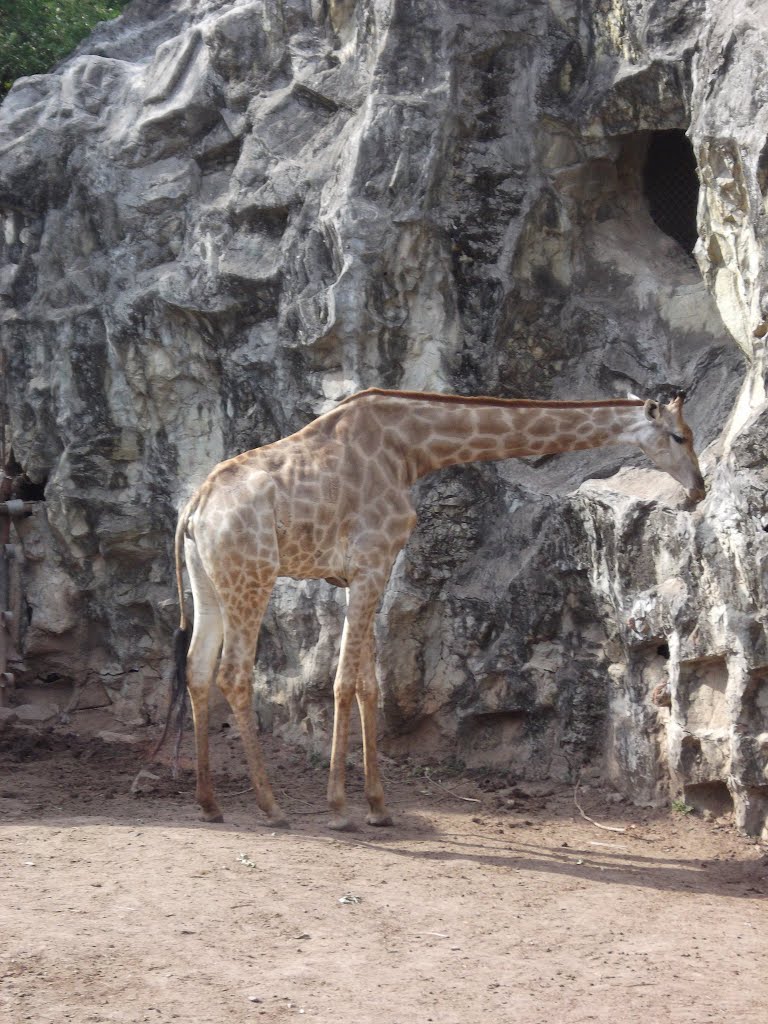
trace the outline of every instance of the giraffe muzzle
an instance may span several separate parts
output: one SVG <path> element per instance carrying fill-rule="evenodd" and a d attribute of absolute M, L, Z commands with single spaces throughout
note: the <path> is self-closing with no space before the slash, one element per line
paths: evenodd
<path fill-rule="evenodd" d="M 693 487 L 686 488 L 687 495 L 690 500 L 697 503 L 703 500 L 706 495 L 706 486 L 702 475 L 698 473 Z"/>

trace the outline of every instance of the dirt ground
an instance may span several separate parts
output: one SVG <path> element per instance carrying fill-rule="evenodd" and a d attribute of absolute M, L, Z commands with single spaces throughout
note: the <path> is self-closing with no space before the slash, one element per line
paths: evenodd
<path fill-rule="evenodd" d="M 131 793 L 146 745 L 127 738 L 89 739 L 75 719 L 52 730 L 8 727 L 0 737 L 0 1020 L 6 1023 L 129 1022 L 212 1024 L 306 1019 L 337 1024 L 559 1024 L 563 1022 L 725 1022 L 764 1024 L 768 1017 L 768 852 L 724 820 L 708 821 L 690 813 L 633 809 L 592 784 L 578 791 L 582 810 L 607 830 L 582 817 L 572 790 L 459 771 L 456 766 L 384 761 L 395 828 L 335 835 L 325 829 L 324 794 L 326 767 L 297 749 L 266 743 L 272 778 L 293 827 L 277 833 L 265 827 L 251 797 L 238 744 L 223 736 L 216 738 L 217 777 L 226 823 L 208 826 L 197 820 L 190 759 L 177 780 L 161 765 L 138 796 Z M 359 765 L 351 770 L 350 796 L 361 823 L 365 814 Z"/>

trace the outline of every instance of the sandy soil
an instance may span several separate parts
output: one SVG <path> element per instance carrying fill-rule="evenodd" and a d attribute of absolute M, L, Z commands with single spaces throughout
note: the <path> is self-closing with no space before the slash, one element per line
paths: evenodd
<path fill-rule="evenodd" d="M 334 835 L 324 828 L 325 769 L 300 751 L 267 744 L 272 777 L 294 827 L 278 834 L 264 827 L 247 789 L 239 747 L 226 738 L 217 739 L 219 793 L 228 821 L 206 826 L 196 818 L 190 762 L 175 782 L 163 766 L 141 796 L 130 792 L 142 762 L 143 745 L 87 738 L 75 723 L 52 731 L 6 729 L 0 740 L 0 1019 L 4 1022 L 180 1022 L 213 1024 L 306 1019 L 339 1024 L 550 1024 L 562 1022 L 766 1022 L 768 1001 L 768 858 L 765 848 L 737 834 L 732 825 L 672 811 L 646 812 L 616 802 L 594 785 L 579 792 L 583 810 L 597 821 L 626 831 L 608 831 L 585 820 L 574 805 L 573 790 L 514 786 L 514 780 L 403 761 L 384 763 L 396 828 Z M 351 771 L 351 796 L 361 822 L 365 812 L 358 766 Z"/>

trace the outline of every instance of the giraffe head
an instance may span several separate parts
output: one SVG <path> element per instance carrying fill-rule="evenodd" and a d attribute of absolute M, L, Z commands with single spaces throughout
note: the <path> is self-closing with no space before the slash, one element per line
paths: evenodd
<path fill-rule="evenodd" d="M 657 467 L 670 475 L 684 487 L 692 500 L 699 501 L 705 496 L 705 485 L 693 444 L 693 433 L 683 417 L 684 392 L 678 391 L 667 406 L 651 400 L 644 403 L 644 425 L 638 440 L 640 446 Z"/>

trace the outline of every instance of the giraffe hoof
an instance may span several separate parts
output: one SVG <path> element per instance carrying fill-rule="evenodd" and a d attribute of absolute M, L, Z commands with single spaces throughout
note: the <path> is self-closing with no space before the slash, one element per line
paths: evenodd
<path fill-rule="evenodd" d="M 367 824 L 378 827 L 389 827 L 393 826 L 393 821 L 392 817 L 388 812 L 378 813 L 372 813 L 367 814 L 366 820 Z"/>
<path fill-rule="evenodd" d="M 218 810 L 212 811 L 207 811 L 203 810 L 200 815 L 201 820 L 208 823 L 222 823 L 224 819 L 222 812 Z"/>
<path fill-rule="evenodd" d="M 334 816 L 328 823 L 328 828 L 335 831 L 354 832 L 358 831 L 358 827 L 353 820 L 345 816 Z"/>
<path fill-rule="evenodd" d="M 268 826 L 277 829 L 287 829 L 290 827 L 290 823 L 288 819 L 280 813 L 274 817 L 270 816 L 267 820 Z"/>

